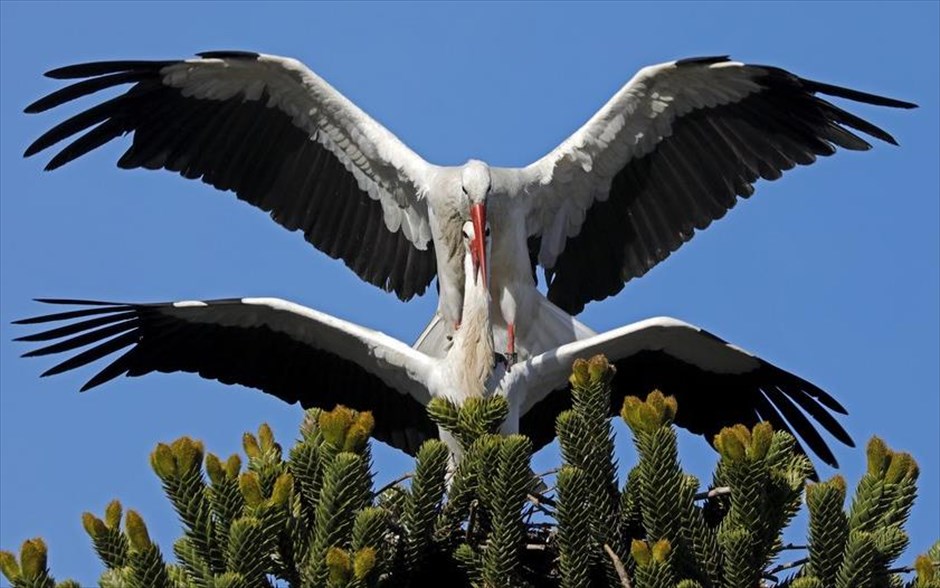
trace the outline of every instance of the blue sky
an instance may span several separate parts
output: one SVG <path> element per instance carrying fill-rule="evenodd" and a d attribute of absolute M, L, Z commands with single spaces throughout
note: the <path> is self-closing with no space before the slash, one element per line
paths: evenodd
<path fill-rule="evenodd" d="M 911 521 L 912 550 L 924 551 L 940 530 L 940 384 L 937 365 L 940 354 L 940 211 L 938 207 L 938 3 L 729 4 L 267 4 L 4 3 L 0 3 L 0 363 L 0 548 L 15 549 L 28 537 L 43 535 L 50 545 L 53 572 L 90 584 L 101 571 L 79 522 L 82 510 L 100 512 L 114 496 L 142 513 L 167 554 L 179 528 L 147 463 L 153 444 L 185 434 L 204 439 L 209 450 L 225 455 L 239 449 L 240 434 L 267 420 L 286 446 L 294 438 L 301 411 L 260 393 L 180 374 L 118 380 L 85 395 L 77 392 L 92 370 L 39 380 L 49 359 L 19 359 L 25 347 L 10 340 L 25 332 L 9 322 L 47 310 L 30 299 L 43 296 L 145 301 L 261 295 L 284 297 L 412 342 L 430 317 L 436 301 L 433 295 L 406 304 L 358 280 L 351 272 L 232 196 L 165 172 L 119 171 L 113 164 L 129 143 L 111 144 L 54 173 L 41 172 L 44 158 L 21 159 L 26 145 L 72 110 L 27 117 L 21 108 L 60 85 L 40 75 L 50 68 L 90 60 L 185 57 L 207 49 L 246 49 L 297 57 L 431 162 L 454 165 L 474 156 L 498 165 L 525 165 L 559 144 L 642 66 L 688 56 L 729 54 L 740 60 L 781 66 L 803 76 L 919 103 L 918 111 L 895 111 L 859 105 L 851 109 L 893 133 L 902 146 L 841 154 L 759 186 L 756 194 L 617 297 L 588 306 L 581 319 L 598 331 L 661 314 L 695 323 L 812 381 L 836 395 L 851 412 L 843 422 L 861 448 L 872 433 L 915 455 L 922 467 L 921 497 Z M 378 444 L 374 449 L 379 484 L 409 470 L 411 460 Z M 686 467 L 706 479 L 715 459 L 704 441 L 683 437 Z M 853 485 L 864 467 L 864 451 L 835 446 L 844 473 Z M 632 464 L 634 451 L 618 426 L 621 463 Z M 537 471 L 557 461 L 557 449 L 536 455 Z"/>

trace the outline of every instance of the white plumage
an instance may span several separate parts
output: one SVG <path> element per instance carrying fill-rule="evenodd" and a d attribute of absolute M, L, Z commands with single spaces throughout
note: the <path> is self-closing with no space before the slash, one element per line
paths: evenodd
<path fill-rule="evenodd" d="M 444 397 L 460 404 L 473 395 L 505 394 L 512 409 L 503 430 L 530 435 L 537 449 L 552 440 L 557 415 L 570 404 L 568 381 L 573 360 L 604 353 L 621 373 L 613 382 L 612 412 L 616 412 L 626 395 L 643 397 L 655 388 L 678 397 L 680 409 L 675 423 L 710 440 L 724 426 L 770 421 L 777 429 L 796 432 L 826 463 L 835 464 L 834 455 L 804 412 L 843 443 L 853 443 L 830 412 L 846 413 L 840 404 L 818 387 L 691 325 L 669 318 L 655 318 L 593 336 L 584 326 L 585 338 L 528 358 L 509 369 L 496 360 L 489 316 L 491 305 L 481 264 L 473 250 L 473 224 L 466 222 L 464 322 L 454 335 L 453 344 L 442 358 L 433 357 L 383 334 L 281 299 L 259 298 L 148 304 L 132 304 L 52 300 L 45 302 L 76 305 L 81 309 L 23 320 L 17 324 L 65 323 L 52 329 L 18 338 L 28 342 L 57 341 L 24 354 L 35 357 L 87 348 L 43 373 L 48 376 L 88 364 L 119 351 L 128 349 L 85 384 L 83 391 L 121 375 L 138 376 L 155 371 L 187 371 L 226 383 L 258 388 L 287 402 L 330 409 L 338 403 L 374 413 L 376 438 L 413 455 L 425 439 L 439 435 L 424 409 L 432 397 Z M 440 434 L 456 456 L 460 448 L 449 435 Z"/>
<path fill-rule="evenodd" d="M 360 277 L 405 299 L 423 293 L 435 275 L 439 277 L 441 316 L 448 331 L 461 321 L 463 290 L 460 227 L 473 218 L 478 234 L 488 219 L 494 231 L 491 293 L 496 305 L 493 323 L 507 331 L 507 352 L 520 351 L 525 358 L 583 335 L 552 312 L 540 313 L 531 260 L 545 268 L 549 300 L 574 315 L 588 302 L 618 293 L 625 282 L 644 273 L 752 192 L 757 178 L 776 179 L 785 170 L 835 152 L 836 147 L 857 150 L 871 147 L 854 130 L 894 144 L 891 135 L 817 96 L 828 95 L 883 106 L 909 108 L 915 105 L 801 78 L 779 68 L 746 64 L 719 57 L 686 59 L 643 68 L 582 127 L 547 155 L 525 168 L 498 168 L 473 160 L 457 168 L 429 164 L 296 59 L 244 52 L 211 52 L 190 60 L 98 62 L 65 67 L 47 73 L 52 78 L 85 78 L 30 105 L 26 112 L 40 112 L 104 89 L 132 83 L 131 89 L 54 127 L 26 149 L 29 156 L 87 129 L 50 160 L 47 169 L 55 168 L 125 133 L 133 132 L 133 143 L 118 163 L 122 167 L 165 168 L 229 191 L 270 213 L 273 219 L 290 230 L 302 230 L 308 241 L 331 256 L 343 259 Z"/>

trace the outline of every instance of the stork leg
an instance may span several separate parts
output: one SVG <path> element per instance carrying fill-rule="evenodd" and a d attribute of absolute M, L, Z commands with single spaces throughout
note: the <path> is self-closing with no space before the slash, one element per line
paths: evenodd
<path fill-rule="evenodd" d="M 507 327 L 507 369 L 508 369 L 517 362 L 518 356 L 515 350 L 515 323 L 509 323 Z"/>

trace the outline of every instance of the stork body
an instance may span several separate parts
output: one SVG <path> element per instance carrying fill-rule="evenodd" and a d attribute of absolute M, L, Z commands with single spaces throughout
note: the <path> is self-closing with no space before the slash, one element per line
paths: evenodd
<path fill-rule="evenodd" d="M 832 415 L 846 410 L 822 389 L 694 326 L 669 318 L 651 319 L 585 338 L 528 358 L 508 370 L 494 363 L 494 343 L 488 331 L 489 298 L 484 283 L 468 278 L 462 322 L 445 357 L 436 359 L 385 335 L 283 300 L 263 298 L 148 304 L 125 304 L 79 301 L 46 301 L 80 306 L 75 310 L 18 321 L 22 324 L 64 323 L 47 330 L 19 338 L 31 342 L 56 341 L 24 355 L 39 356 L 87 348 L 43 373 L 44 377 L 79 367 L 130 347 L 85 384 L 84 391 L 121 375 L 138 376 L 153 372 L 187 371 L 228 384 L 237 383 L 264 391 L 290 403 L 327 408 L 340 404 L 375 413 L 375 438 L 413 455 L 426 438 L 441 436 L 457 458 L 460 446 L 431 423 L 424 408 L 433 396 L 446 397 L 460 404 L 473 395 L 502 394 L 509 400 L 510 414 L 502 430 L 527 434 L 539 449 L 554 438 L 556 416 L 571 404 L 568 381 L 573 360 L 606 353 L 619 372 L 612 385 L 611 414 L 617 413 L 625 395 L 644 397 L 655 388 L 677 397 L 680 409 L 675 423 L 710 440 L 723 427 L 739 423 L 750 426 L 764 420 L 799 437 L 825 462 L 835 466 L 836 459 L 810 418 L 844 444 L 853 442 Z"/>
<path fill-rule="evenodd" d="M 432 397 L 444 397 L 460 405 L 468 398 L 492 392 L 498 379 L 489 314 L 490 308 L 482 246 L 476 241 L 472 223 L 468 222 L 463 230 L 462 263 L 467 283 L 462 313 L 466 318 L 443 357 L 431 357 L 381 333 L 278 298 L 252 298 L 148 304 L 128 304 L 88 301 L 48 300 L 54 304 L 79 304 L 83 309 L 23 320 L 20 324 L 34 324 L 68 320 L 71 324 L 19 339 L 25 341 L 47 341 L 64 337 L 63 341 L 29 352 L 27 356 L 65 352 L 87 345 L 92 347 L 43 373 L 48 376 L 88 363 L 113 352 L 130 347 L 128 351 L 91 379 L 82 389 L 87 390 L 122 374 L 134 376 L 156 371 L 189 371 L 226 383 L 236 383 L 261 389 L 290 403 L 298 402 L 305 407 L 333 408 L 337 403 L 376 413 L 375 437 L 414 456 L 424 439 L 437 436 L 424 408 Z M 451 437 L 441 434 L 455 456 L 460 448 Z M 315 381 L 319 389 L 308 393 Z"/>
<path fill-rule="evenodd" d="M 546 156 L 523 168 L 496 168 L 474 160 L 455 168 L 429 164 L 300 62 L 289 58 L 245 52 L 211 52 L 190 60 L 98 62 L 65 67 L 47 73 L 55 79 L 82 79 L 31 104 L 26 112 L 41 112 L 107 88 L 133 84 L 128 91 L 76 115 L 42 135 L 25 152 L 29 156 L 86 130 L 51 159 L 46 169 L 54 169 L 126 133 L 133 133 L 133 143 L 117 164 L 124 168 L 168 169 L 228 191 L 269 213 L 276 222 L 291 230 L 301 230 L 308 241 L 332 257 L 341 258 L 361 278 L 406 300 L 423 293 L 436 274 L 440 288 L 439 311 L 449 335 L 461 319 L 464 280 L 460 251 L 460 227 L 472 219 L 479 235 L 488 218 L 494 230 L 492 285 L 495 325 L 506 332 L 507 352 L 529 357 L 580 336 L 554 312 L 535 318 L 533 262 L 544 268 L 550 302 L 575 315 L 589 302 L 618 293 L 627 281 L 642 275 L 752 192 L 757 179 L 778 179 L 784 171 L 834 153 L 838 147 L 856 151 L 871 148 L 859 133 L 896 143 L 884 130 L 820 98 L 825 95 L 881 106 L 911 108 L 913 104 L 801 78 L 777 67 L 744 64 L 721 57 L 686 59 L 643 68 L 582 127 Z"/>

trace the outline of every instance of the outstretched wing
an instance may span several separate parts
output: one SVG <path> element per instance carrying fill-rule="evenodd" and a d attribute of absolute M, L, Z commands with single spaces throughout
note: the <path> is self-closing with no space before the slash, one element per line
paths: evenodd
<path fill-rule="evenodd" d="M 913 109 L 913 104 L 805 79 L 778 68 L 734 62 L 723 56 L 682 60 L 644 68 L 578 131 L 544 157 L 519 172 L 524 182 L 529 234 L 541 236 L 539 260 L 549 278 L 548 298 L 567 312 L 577 315 L 587 302 L 619 293 L 626 281 L 642 275 L 735 205 L 738 197 L 750 197 L 758 178 L 773 180 L 798 164 L 807 165 L 842 148 L 861 151 L 872 147 L 853 130 L 896 145 L 894 138 L 880 128 L 820 98 L 822 94 L 882 106 Z"/>
<path fill-rule="evenodd" d="M 84 366 L 120 351 L 125 351 L 83 385 L 82 392 L 122 375 L 141 376 L 151 372 L 189 372 L 227 384 L 238 384 L 264 391 L 292 404 L 330 409 L 338 404 L 373 412 L 376 421 L 374 437 L 413 455 L 425 439 L 436 437 L 437 431 L 424 409 L 430 398 L 426 385 L 430 362 L 428 357 L 385 335 L 284 300 L 269 298 L 238 299 L 141 304 L 52 299 L 41 302 L 77 306 L 81 308 L 17 321 L 20 325 L 59 323 L 53 328 L 16 339 L 27 342 L 52 342 L 23 355 L 27 357 L 64 353 L 88 347 L 44 372 L 44 377 Z"/>
<path fill-rule="evenodd" d="M 52 170 L 126 133 L 133 133 L 133 143 L 117 163 L 122 168 L 166 169 L 237 194 L 239 198 L 270 213 L 274 220 L 289 230 L 301 230 L 308 242 L 332 257 L 342 259 L 361 279 L 397 294 L 403 300 L 422 294 L 437 272 L 426 203 L 423 197 L 427 176 L 434 168 L 299 61 L 289 58 L 245 52 L 210 52 L 193 59 L 177 61 L 116 61 L 79 64 L 50 71 L 45 75 L 57 79 L 82 79 L 27 106 L 26 113 L 39 113 L 102 90 L 133 84 L 126 92 L 96 105 L 53 127 L 29 146 L 24 155 L 31 156 L 69 138 L 70 142 L 51 159 L 45 169 Z"/>
<path fill-rule="evenodd" d="M 703 436 L 710 442 L 723 427 L 743 424 L 749 427 L 761 421 L 769 421 L 775 429 L 787 431 L 803 440 L 814 453 L 827 464 L 837 467 L 836 458 L 817 429 L 817 424 L 843 443 L 854 447 L 851 438 L 831 413 L 847 414 L 840 403 L 817 386 L 692 325 L 670 318 L 660 317 L 639 322 L 564 346 L 531 359 L 512 371 L 520 373 L 509 394 L 525 393 L 521 408 L 520 432 L 530 436 L 538 448 L 553 440 L 555 419 L 559 413 L 571 406 L 568 380 L 574 360 L 604 354 L 618 371 L 612 383 L 611 415 L 618 414 L 627 395 L 642 398 L 655 389 L 676 397 L 678 404 L 676 425 Z"/>

